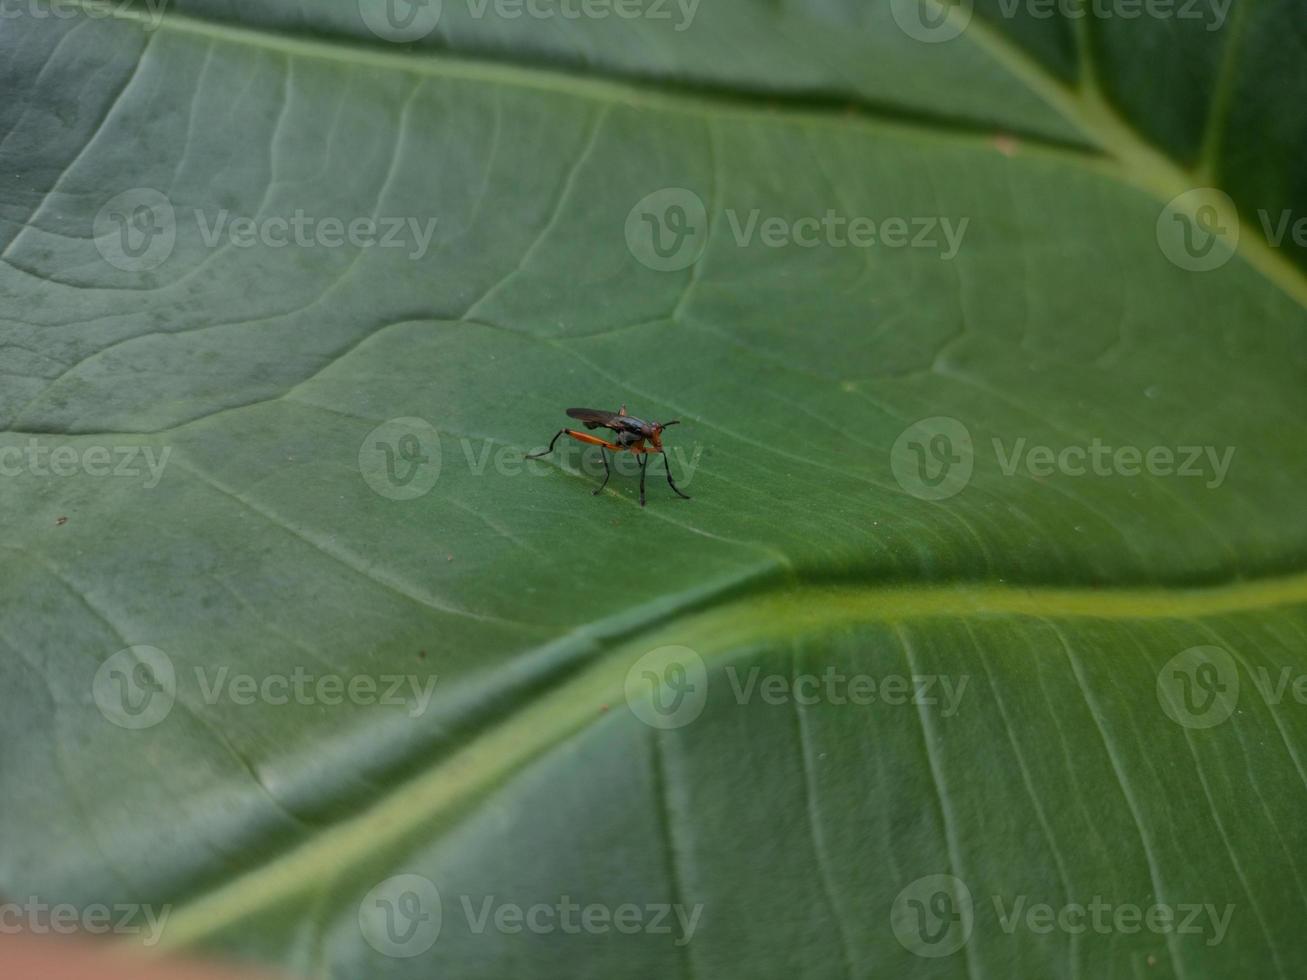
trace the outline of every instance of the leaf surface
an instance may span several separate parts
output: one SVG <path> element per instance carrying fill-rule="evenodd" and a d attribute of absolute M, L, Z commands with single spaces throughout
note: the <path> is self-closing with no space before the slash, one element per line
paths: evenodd
<path fill-rule="evenodd" d="M 153 21 L 150 8 L 0 20 L 0 198 L 0 447 L 6 516 L 0 570 L 0 643 L 7 743 L 0 893 L 59 901 L 169 905 L 163 944 L 245 954 L 308 975 L 604 976 L 1293 975 L 1302 968 L 1304 708 L 1294 693 L 1304 663 L 1304 376 L 1307 287 L 1291 237 L 1275 248 L 1257 216 L 1301 206 L 1301 131 L 1257 128 L 1269 99 L 1286 111 L 1303 86 L 1251 77 L 1255 64 L 1293 62 L 1275 3 L 1247 5 L 1217 32 L 1185 24 L 1012 20 L 984 3 L 954 41 L 924 44 L 900 30 L 890 5 L 705 3 L 692 23 L 504 20 L 447 1 L 437 31 L 408 47 L 369 35 L 354 6 L 185 2 Z M 640 418 L 682 420 L 665 435 L 687 503 L 671 494 L 655 459 L 643 510 L 629 458 L 596 499 L 598 460 L 572 451 L 523 465 L 565 423 L 566 405 L 627 406 Z M 1226 189 L 1243 218 L 1227 261 L 1209 272 L 1180 268 L 1158 240 L 1167 201 L 1204 184 Z M 383 956 L 359 919 L 377 913 L 373 889 L 397 874 L 419 874 L 439 888 L 440 936 L 418 957 Z M 592 929 L 475 927 L 481 909 L 579 905 L 702 908 L 692 931 Z M 157 649 L 174 675 L 170 711 L 142 730 L 110 724 L 101 701 L 118 650 Z M 899 934 L 916 881 L 951 874 L 973 897 L 965 942 L 946 957 L 920 956 Z M 698 259 L 661 272 L 628 241 L 642 201 L 667 189 L 704 208 Z M 113 198 L 148 188 L 163 196 L 175 241 L 161 263 L 126 269 L 100 217 Z M 1112 907 L 1199 906 L 1198 930 L 1036 927 L 1013 907 L 1089 905 L 1100 897 Z M 403 704 L 235 694 L 248 678 L 402 679 Z M 761 222 L 873 218 L 875 246 L 769 244 Z M 408 500 L 383 458 L 392 419 L 425 419 L 423 493 Z M 1221 649 L 1216 682 L 1237 685 L 1229 718 L 1208 728 L 1176 723 L 1187 697 L 1213 695 L 1190 649 Z M 318 239 L 324 219 L 400 221 L 397 247 L 333 245 Z M 674 694 L 687 647 L 699 715 L 678 728 L 646 725 L 649 704 Z M 233 220 L 290 231 L 297 214 L 313 224 L 308 245 L 240 244 Z M 934 494 L 946 458 L 971 473 L 954 494 Z M 1140 66 L 1171 26 L 1177 42 Z"/>

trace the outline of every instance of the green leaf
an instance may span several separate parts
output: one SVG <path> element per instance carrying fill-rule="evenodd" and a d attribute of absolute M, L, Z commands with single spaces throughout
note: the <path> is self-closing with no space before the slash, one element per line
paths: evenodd
<path fill-rule="evenodd" d="M 1294 222 L 1307 215 L 1303 61 L 1288 2 L 1245 4 L 1215 19 L 1039 16 L 996 0 L 952 11 L 950 41 L 921 41 L 903 2 L 665 5 L 669 18 L 571 17 L 543 2 L 521 17 L 447 0 L 430 32 L 399 45 L 372 31 L 380 6 L 189 1 L 171 6 L 24 8 L 0 22 L 0 486 L 0 689 L 4 690 L 0 908 L 23 918 L 35 902 L 135 908 L 133 943 L 247 957 L 308 976 L 1296 976 L 1303 968 L 1307 588 L 1304 436 L 1307 280 Z M 664 421 L 677 498 L 654 457 L 643 509 L 630 454 L 597 497 L 603 467 L 568 439 L 533 463 L 576 404 Z"/>

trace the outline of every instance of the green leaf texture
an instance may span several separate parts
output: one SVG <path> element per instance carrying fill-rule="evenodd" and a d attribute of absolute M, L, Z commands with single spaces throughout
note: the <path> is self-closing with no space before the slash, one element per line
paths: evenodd
<path fill-rule="evenodd" d="M 912 5 L 848 0 L 714 0 L 631 19 L 502 14 L 468 0 L 445 0 L 434 29 L 403 45 L 368 30 L 371 4 L 186 1 L 167 6 L 24 7 L 0 21 L 0 568 L 1 896 L 168 909 L 157 948 L 237 956 L 312 977 L 1293 977 L 1307 968 L 1306 770 L 1307 483 L 1307 249 L 1266 229 L 1306 216 L 1303 40 L 1288 0 L 1239 0 L 1218 25 L 1175 18 L 1041 17 L 989 0 L 952 11 L 957 37 L 933 44 L 904 29 Z M 630 456 L 599 496 L 598 456 L 559 452 L 529 465 L 578 404 L 682 423 L 665 434 L 682 501 L 653 459 L 643 509 Z M 296 677 L 376 684 L 377 692 L 278 698 L 266 682 Z M 397 228 L 398 246 L 339 244 L 328 221 Z M 828 237 L 826 217 L 873 219 L 876 243 L 860 247 Z M 1175 242 L 1213 229 L 1214 268 L 1188 268 Z M 640 229 L 680 236 L 672 259 L 643 248 Z M 821 240 L 772 244 L 766 228 L 803 228 Z M 297 215 L 314 227 L 306 244 L 277 245 Z M 1212 209 L 1197 187 L 1230 195 Z"/>

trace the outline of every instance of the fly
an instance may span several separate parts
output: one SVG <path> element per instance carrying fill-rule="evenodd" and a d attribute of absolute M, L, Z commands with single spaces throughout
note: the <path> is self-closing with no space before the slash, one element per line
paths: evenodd
<path fill-rule="evenodd" d="M 663 456 L 667 480 L 672 490 L 683 499 L 691 499 L 675 485 L 661 440 L 663 429 L 678 424 L 679 420 L 664 422 L 648 422 L 628 415 L 624 404 L 618 412 L 581 408 L 567 408 L 566 415 L 581 421 L 587 429 L 606 428 L 615 433 L 610 440 L 568 428 L 561 429 L 552 439 L 547 449 L 540 453 L 528 454 L 526 458 L 538 458 L 549 455 L 560 436 L 566 435 L 580 442 L 599 446 L 605 469 L 605 481 L 592 493 L 596 495 L 604 489 L 611 475 L 606 453 L 628 451 L 637 455 L 641 471 L 640 490 L 640 505 L 645 506 L 645 480 L 648 455 L 656 453 Z"/>

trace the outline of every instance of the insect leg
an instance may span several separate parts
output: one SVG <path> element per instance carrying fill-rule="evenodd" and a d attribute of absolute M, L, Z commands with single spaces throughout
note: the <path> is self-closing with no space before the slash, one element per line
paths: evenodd
<path fill-rule="evenodd" d="M 596 436 L 591 435 L 570 429 L 564 429 L 560 434 L 564 433 L 576 440 L 581 442 L 600 446 L 614 452 L 622 452 L 626 447 L 619 445 Z"/>
<path fill-rule="evenodd" d="M 646 453 L 639 454 L 641 474 L 640 491 L 640 503 L 642 507 L 645 506 L 645 483 L 646 469 L 648 458 Z"/>
<path fill-rule="evenodd" d="M 670 464 L 664 451 L 663 455 L 667 479 L 670 486 L 676 494 L 684 499 L 691 499 L 689 496 L 680 491 L 674 482 L 670 470 Z"/>
<path fill-rule="evenodd" d="M 599 488 L 592 491 L 592 495 L 598 495 L 605 487 L 611 475 L 611 473 L 607 459 L 607 454 L 602 446 L 600 452 L 605 468 L 605 479 Z"/>
<path fill-rule="evenodd" d="M 560 429 L 552 439 L 547 449 L 540 453 L 528 454 L 523 458 L 529 459 L 536 458 L 540 458 L 551 453 L 555 444 L 560 436 L 569 430 L 564 429 Z"/>
<path fill-rule="evenodd" d="M 584 443 L 597 445 L 619 453 L 624 447 L 612 443 L 598 437 L 570 429 L 565 428 L 560 430 L 552 439 L 547 449 L 540 453 L 528 454 L 523 458 L 539 458 L 549 454 L 560 436 L 565 435 Z"/>

